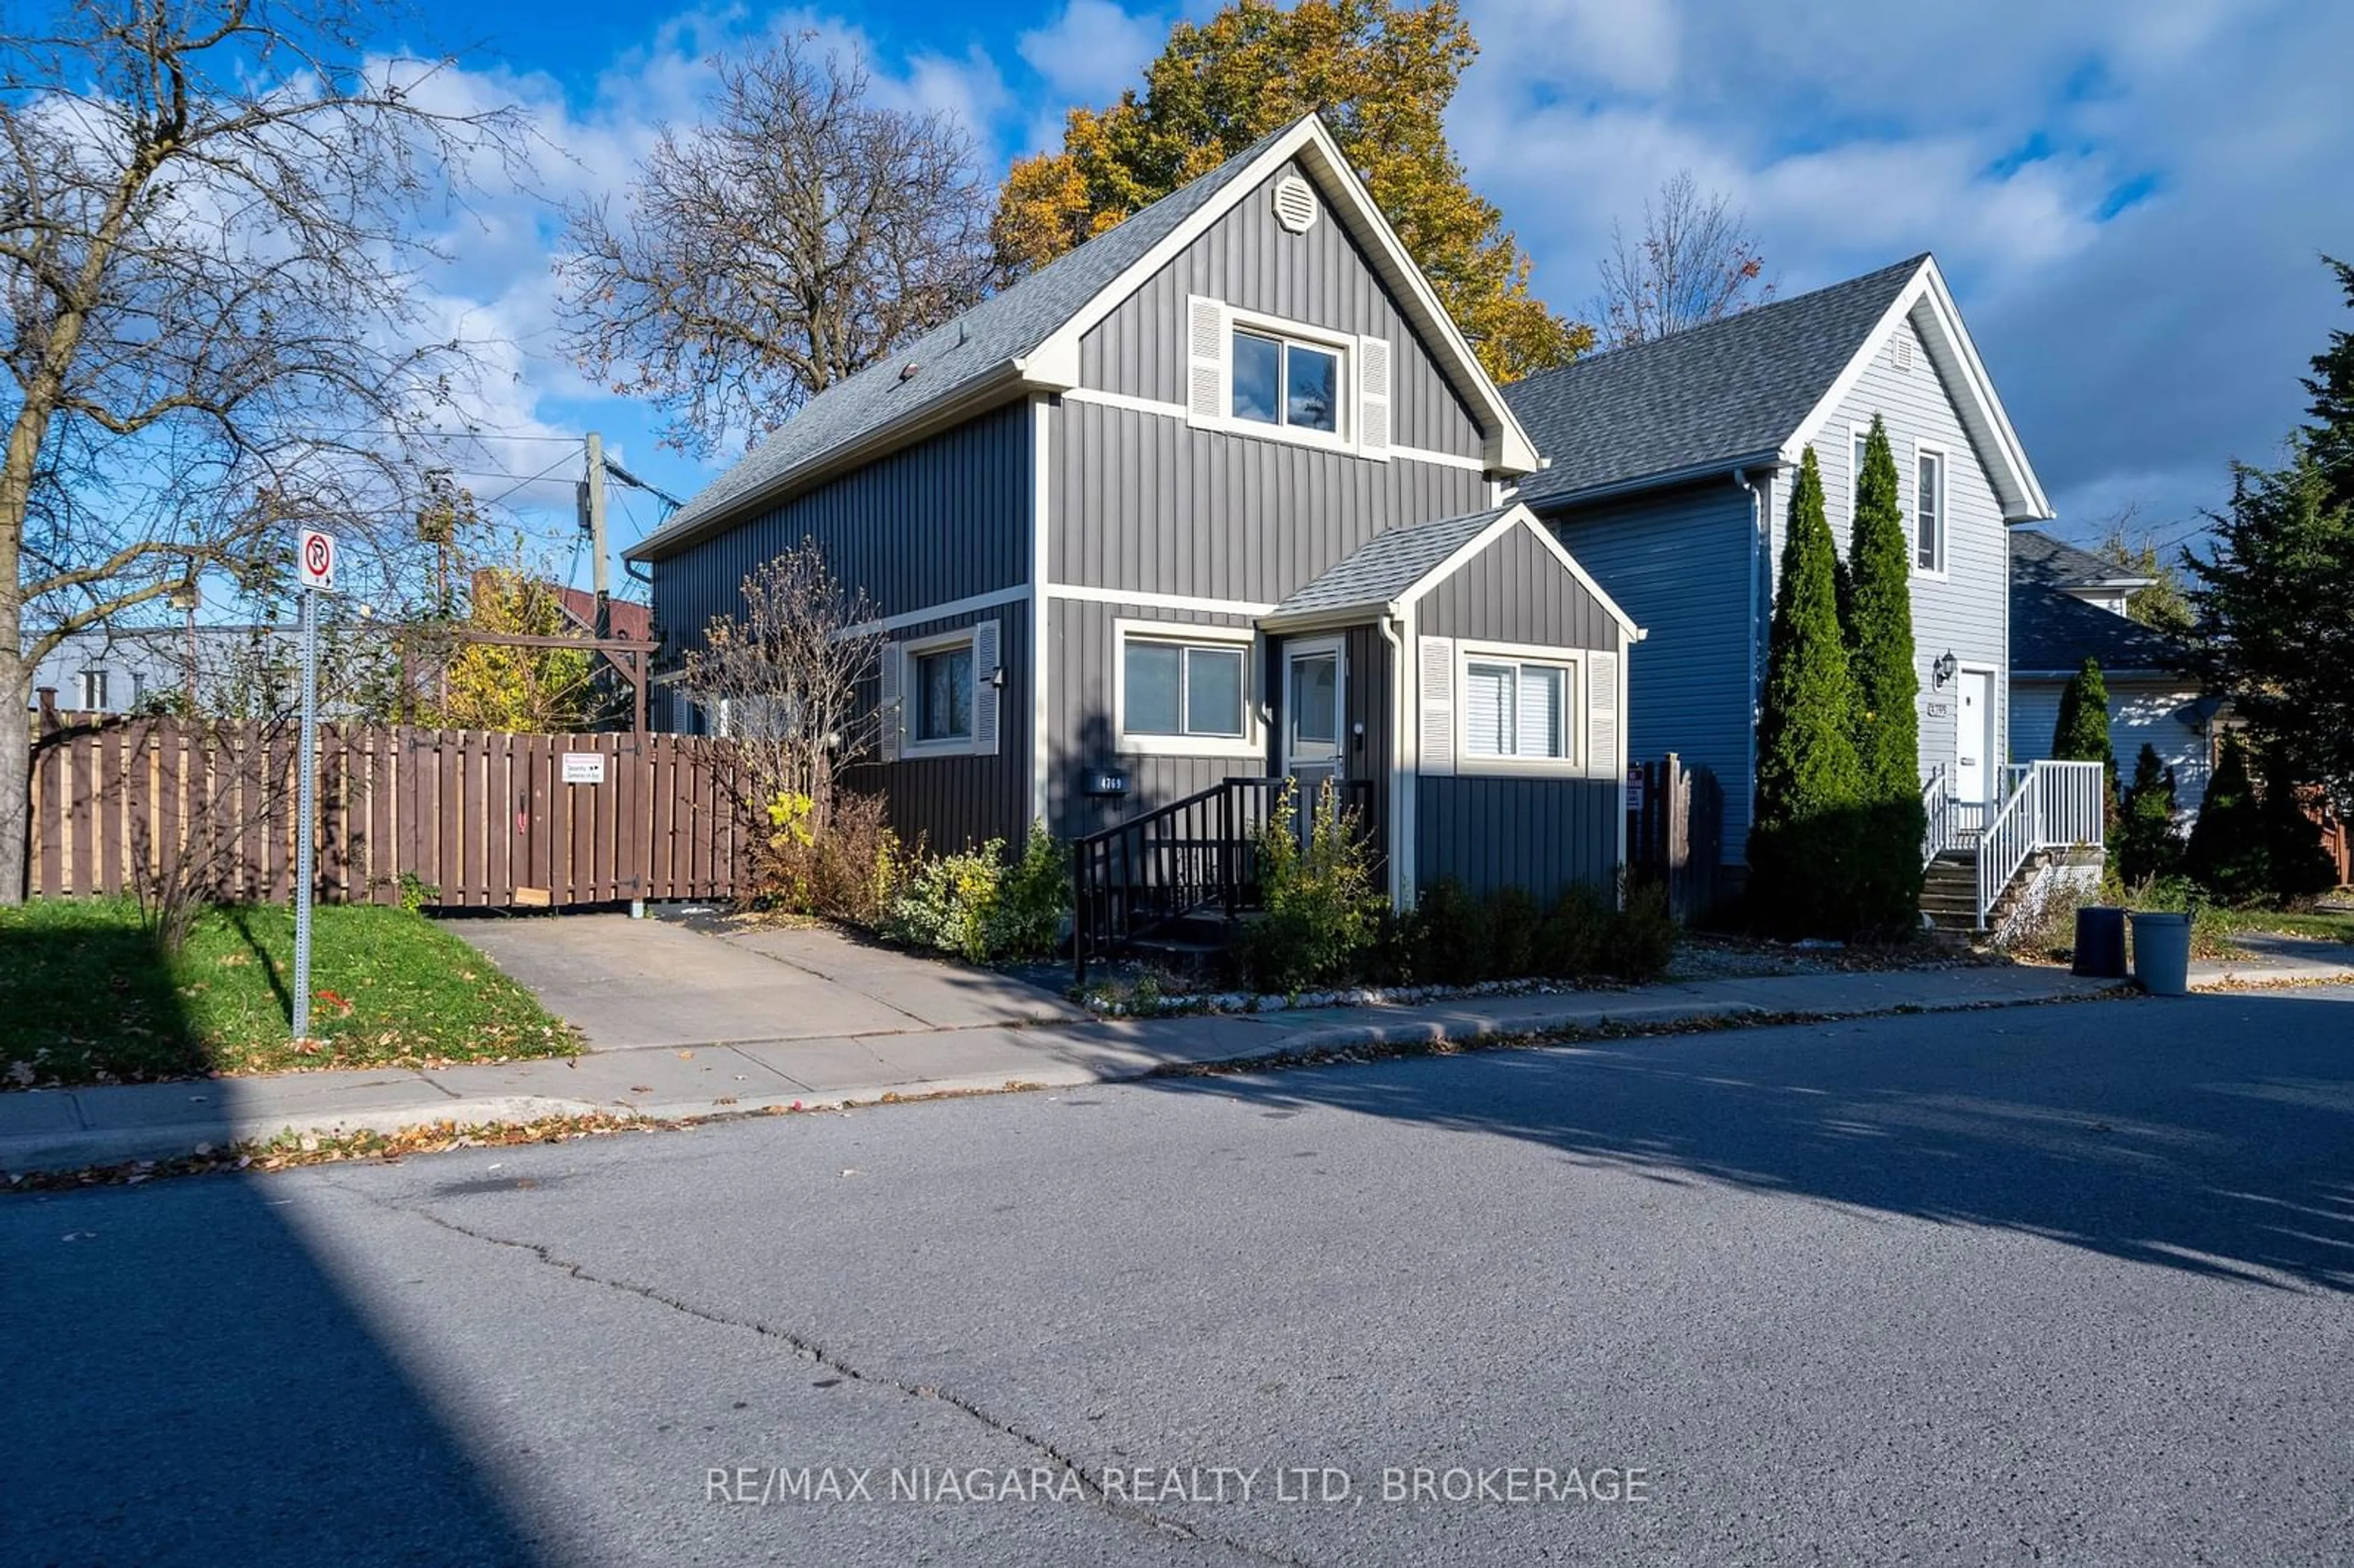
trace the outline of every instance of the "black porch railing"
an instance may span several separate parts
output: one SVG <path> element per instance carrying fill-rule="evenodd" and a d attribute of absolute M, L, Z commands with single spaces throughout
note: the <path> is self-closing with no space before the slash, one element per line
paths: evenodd
<path fill-rule="evenodd" d="M 1084 985 L 1089 962 L 1110 958 L 1127 944 L 1196 912 L 1215 908 L 1228 919 L 1264 906 L 1258 864 L 1260 834 L 1281 801 L 1288 779 L 1280 777 L 1229 778 L 1220 783 L 1073 842 L 1073 955 L 1076 982 Z M 1369 831 L 1370 786 L 1366 780 L 1339 780 L 1343 809 L 1357 814 L 1360 831 Z"/>

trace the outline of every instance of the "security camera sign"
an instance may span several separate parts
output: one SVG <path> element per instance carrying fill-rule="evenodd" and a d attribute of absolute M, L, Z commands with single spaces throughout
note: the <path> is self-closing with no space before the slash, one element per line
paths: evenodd
<path fill-rule="evenodd" d="M 333 591 L 338 551 L 334 537 L 322 531 L 303 529 L 298 535 L 297 584 L 304 589 Z"/>

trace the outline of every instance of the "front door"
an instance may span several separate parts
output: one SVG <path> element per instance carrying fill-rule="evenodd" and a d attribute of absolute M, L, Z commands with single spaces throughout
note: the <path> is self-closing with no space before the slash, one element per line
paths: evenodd
<path fill-rule="evenodd" d="M 1953 796 L 1957 801 L 1973 805 L 1992 803 L 1990 782 L 1995 775 L 1991 672 L 1964 669 L 1957 673 L 1956 760 Z"/>
<path fill-rule="evenodd" d="M 1301 808 L 1310 809 L 1322 784 L 1338 783 L 1342 772 L 1342 694 L 1344 676 L 1342 645 L 1337 638 L 1287 643 L 1284 662 L 1285 674 L 1282 773 L 1297 781 Z"/>

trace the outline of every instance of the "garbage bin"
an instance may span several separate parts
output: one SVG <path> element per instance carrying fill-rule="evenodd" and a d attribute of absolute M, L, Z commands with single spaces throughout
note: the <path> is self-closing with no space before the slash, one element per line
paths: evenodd
<path fill-rule="evenodd" d="M 2135 979 L 2152 995 L 2179 996 L 2187 994 L 2191 919 L 2188 914 L 2159 912 L 2135 912 L 2132 916 Z"/>
<path fill-rule="evenodd" d="M 2078 908 L 2075 916 L 2075 935 L 2073 973 L 2081 977 L 2122 980 L 2127 976 L 2126 911 L 2121 907 L 2091 906 Z"/>

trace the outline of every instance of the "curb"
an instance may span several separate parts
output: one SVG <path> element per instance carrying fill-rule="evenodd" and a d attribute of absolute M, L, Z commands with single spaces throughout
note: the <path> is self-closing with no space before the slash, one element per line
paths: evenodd
<path fill-rule="evenodd" d="M 1626 1026 L 1661 1030 L 1728 1019 L 1768 1020 L 1783 1015 L 1752 1001 L 1687 1001 L 1559 1009 L 1513 1017 L 1471 1016 L 1312 1025 L 1278 1033 L 1226 1056 L 1147 1058 L 1100 1066 L 1047 1060 L 1016 1070 L 840 1089 L 701 1099 L 601 1102 L 528 1095 L 447 1098 L 412 1107 L 286 1117 L 254 1117 L 111 1129 L 21 1134 L 0 1138 L 0 1171 L 31 1174 L 194 1156 L 198 1150 L 294 1136 L 334 1137 L 361 1132 L 386 1134 L 443 1123 L 464 1127 L 625 1114 L 653 1123 L 728 1118 L 786 1110 L 796 1105 L 826 1109 L 1136 1081 L 1155 1076 L 1289 1065 L 1299 1059 L 1369 1049 L 1421 1047 Z M 1898 1008 L 1850 1008 L 1808 1012 L 1812 1021 L 2043 1004 L 2079 998 L 2053 995 L 2014 999 L 1955 999 Z"/>

